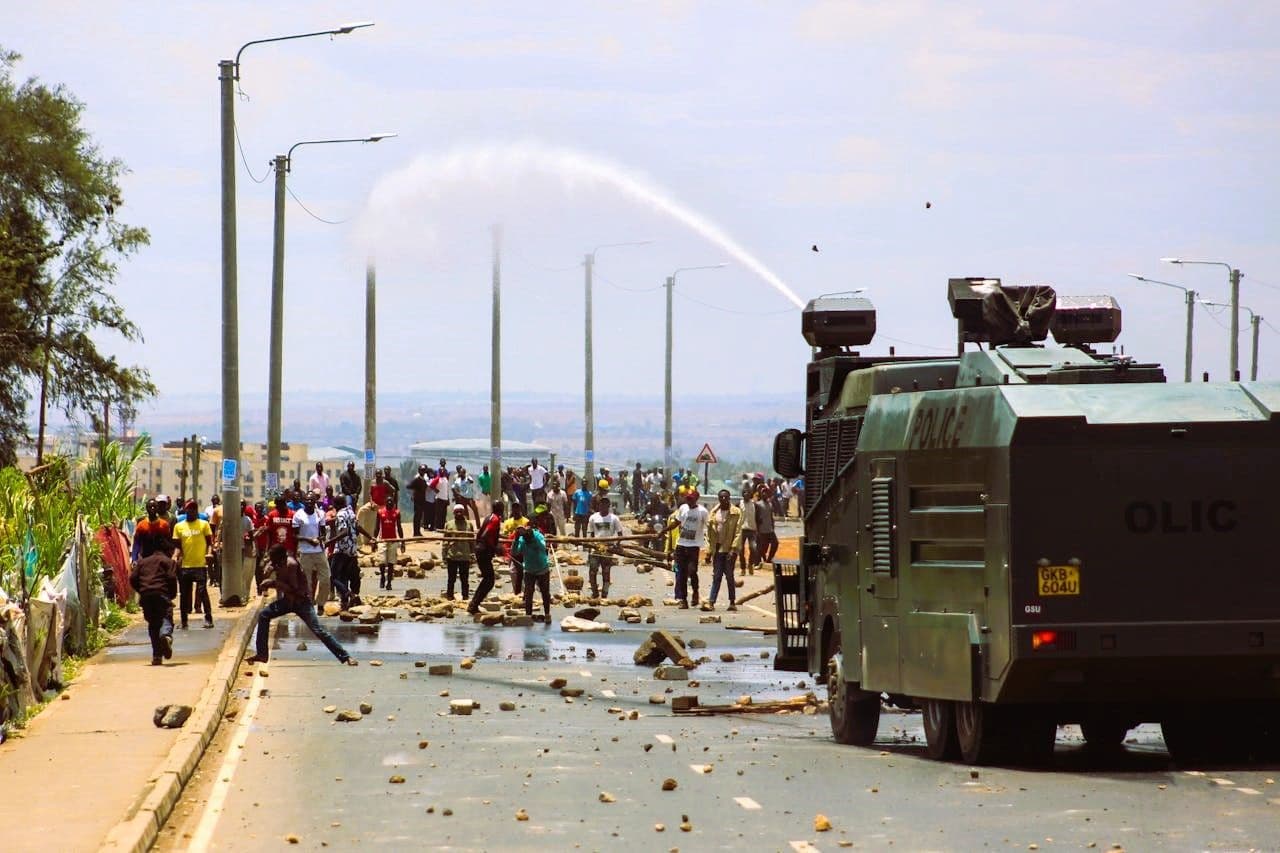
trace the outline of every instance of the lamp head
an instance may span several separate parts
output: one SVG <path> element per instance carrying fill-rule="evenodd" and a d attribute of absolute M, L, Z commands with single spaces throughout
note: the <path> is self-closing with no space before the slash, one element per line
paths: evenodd
<path fill-rule="evenodd" d="M 1127 274 L 1128 276 L 1141 281 L 1145 281 L 1147 279 L 1142 275 L 1135 273 L 1131 272 Z"/>
<path fill-rule="evenodd" d="M 1163 262 L 1175 264 L 1182 264 L 1182 259 L 1175 257 L 1165 257 L 1160 259 L 1162 263 Z"/>
<path fill-rule="evenodd" d="M 342 25 L 334 31 L 337 34 L 350 34 L 354 29 L 365 28 L 374 26 L 374 21 L 361 21 Z"/>
<path fill-rule="evenodd" d="M 370 136 L 364 141 L 369 142 L 377 142 L 383 139 L 397 137 L 399 133 L 387 132 L 385 133 L 378 133 Z"/>

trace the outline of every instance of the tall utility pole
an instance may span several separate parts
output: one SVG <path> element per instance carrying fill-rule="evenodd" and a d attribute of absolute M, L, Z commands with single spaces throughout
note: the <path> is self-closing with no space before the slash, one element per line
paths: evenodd
<path fill-rule="evenodd" d="M 596 254 L 602 249 L 635 246 L 650 245 L 652 240 L 613 243 L 598 246 L 585 255 L 585 330 L 584 334 L 585 352 L 584 423 L 584 481 L 589 484 L 595 484 L 593 378 L 593 271 Z"/>
<path fill-rule="evenodd" d="M 365 365 L 365 450 L 376 450 L 376 272 L 374 260 L 371 256 L 367 261 L 366 272 Z M 376 463 L 366 462 L 364 481 L 362 487 L 362 502 L 367 503 L 369 499 L 371 483 Z"/>
<path fill-rule="evenodd" d="M 201 442 L 197 434 L 192 434 L 191 438 L 192 446 L 192 487 L 189 498 L 193 500 L 199 501 L 200 458 L 201 454 Z"/>
<path fill-rule="evenodd" d="M 269 472 L 280 472 L 282 421 L 282 361 L 285 237 L 285 199 L 287 176 L 291 171 L 293 151 L 302 146 L 344 143 L 369 143 L 396 136 L 394 133 L 380 133 L 365 137 L 299 141 L 292 145 L 286 154 L 276 156 L 273 161 L 275 176 L 275 213 L 274 217 L 270 344 L 270 378 L 268 412 L 268 435 L 267 468 Z"/>
<path fill-rule="evenodd" d="M 585 354 L 584 379 L 584 484 L 595 484 L 594 467 L 594 420 L 593 397 L 593 309 L 592 302 L 593 286 L 592 279 L 595 251 L 585 254 L 584 266 L 585 272 L 585 298 L 584 302 L 585 322 L 584 340 Z M 594 485 L 589 485 L 588 490 L 594 489 Z M 553 463 L 551 470 L 556 470 Z"/>
<path fill-rule="evenodd" d="M 1250 321 L 1252 333 L 1252 352 L 1250 376 L 1251 381 L 1257 381 L 1258 365 L 1258 352 L 1260 324 L 1263 318 L 1259 315 L 1250 312 L 1251 316 Z"/>
<path fill-rule="evenodd" d="M 664 478 L 669 480 L 671 476 L 672 426 L 672 363 L 673 341 L 673 291 L 678 273 L 686 271 L 716 269 L 724 267 L 725 263 L 711 265 L 677 268 L 666 280 L 666 334 L 665 357 L 665 407 L 664 430 Z"/>
<path fill-rule="evenodd" d="M 234 84 L 239 62 L 223 59 L 219 63 L 221 106 L 221 193 L 222 317 L 222 424 L 221 447 L 224 459 L 237 459 L 240 455 L 240 425 L 238 359 L 238 318 L 234 135 Z M 224 573 L 221 600 L 222 605 L 240 605 L 248 600 L 248 583 L 242 572 Z M 226 524 L 221 528 L 224 559 L 233 559 L 242 552 L 240 525 Z M 229 512 L 239 507 L 239 476 L 222 481 L 222 502 Z"/>
<path fill-rule="evenodd" d="M 664 453 L 663 482 L 670 482 L 671 473 L 671 452 L 673 440 L 672 417 L 673 402 L 672 397 L 673 312 L 673 292 L 675 279 L 674 275 L 667 277 L 665 284 L 666 296 L 665 378 L 664 383 Z"/>
<path fill-rule="evenodd" d="M 1229 273 L 1231 321 L 1230 325 L 1229 364 L 1228 381 L 1239 381 L 1239 361 L 1238 357 L 1239 339 L 1239 290 L 1241 275 L 1240 271 L 1229 263 L 1218 261 L 1197 260 L 1177 258 L 1161 258 L 1163 262 L 1181 265 L 1211 265 L 1225 267 Z"/>
<path fill-rule="evenodd" d="M 239 506 L 240 454 L 238 358 L 238 317 L 236 232 L 234 84 L 239 77 L 240 57 L 247 48 L 254 45 L 326 35 L 348 34 L 357 29 L 372 25 L 371 21 L 344 25 L 334 29 L 250 41 L 241 46 L 233 60 L 219 60 L 220 110 L 221 233 L 222 289 L 222 458 L 233 466 L 224 466 L 223 473 L 234 473 L 233 477 L 223 477 L 222 500 L 227 512 L 235 512 Z M 220 603 L 225 606 L 238 606 L 247 603 L 249 588 L 248 577 L 243 569 L 241 528 L 236 524 L 224 524 L 221 531 L 224 558 L 241 571 L 224 571 Z"/>
<path fill-rule="evenodd" d="M 1156 280 L 1134 273 L 1128 273 L 1130 277 L 1140 281 L 1166 286 L 1183 291 L 1185 296 L 1186 310 L 1185 350 L 1184 355 L 1184 382 L 1188 383 L 1192 382 L 1192 356 L 1193 340 L 1194 308 L 1197 301 L 1197 293 L 1193 290 L 1174 283 Z"/>
<path fill-rule="evenodd" d="M 1239 308 L 1240 271 L 1233 267 L 1229 267 L 1231 313 L 1230 342 L 1230 381 L 1239 381 Z"/>
<path fill-rule="evenodd" d="M 284 289 L 284 256 L 287 155 L 277 155 L 272 162 L 275 174 L 274 189 L 274 215 L 272 273 L 270 308 L 269 381 L 267 456 L 266 472 L 280 475 L 282 418 L 282 337 Z"/>
<path fill-rule="evenodd" d="M 1258 370 L 1258 349 L 1260 324 L 1264 318 L 1247 306 L 1240 305 L 1239 308 L 1249 313 L 1251 330 L 1251 357 L 1250 380 L 1256 382 Z M 1208 300 L 1200 300 L 1203 305 L 1222 308 L 1230 308 L 1229 304 L 1220 303 Z"/>
<path fill-rule="evenodd" d="M 492 307 L 491 330 L 491 437 L 490 468 L 490 501 L 501 501 L 502 464 L 501 405 L 501 311 L 500 306 L 502 225 L 496 223 L 491 227 L 492 239 Z"/>

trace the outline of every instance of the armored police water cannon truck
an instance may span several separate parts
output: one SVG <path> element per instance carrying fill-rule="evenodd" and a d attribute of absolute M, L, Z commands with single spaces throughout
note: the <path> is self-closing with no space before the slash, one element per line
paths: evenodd
<path fill-rule="evenodd" d="M 1121 309 L 1110 297 L 1059 297 L 1049 286 L 1006 287 L 996 278 L 950 279 L 946 295 L 957 323 L 957 357 L 862 356 L 854 349 L 873 340 L 876 310 L 866 299 L 830 297 L 812 301 L 802 313 L 802 332 L 816 354 L 807 367 L 805 429 L 783 431 L 775 440 L 775 467 L 783 476 L 805 476 L 804 534 L 798 563 L 775 565 L 779 625 L 777 666 L 827 677 L 835 738 L 865 746 L 875 738 L 882 701 L 922 710 L 929 755 L 975 763 L 1043 758 L 1052 751 L 1057 724 L 1078 722 L 1093 749 L 1118 748 L 1130 727 L 1158 721 L 1176 761 L 1226 758 L 1243 749 L 1274 753 L 1280 745 L 1280 567 L 1275 538 L 1280 516 L 1280 382 L 1168 383 L 1160 366 L 1098 351 L 1121 334 Z M 1226 701 L 1246 726 L 1223 727 L 1214 719 L 1214 707 Z"/>

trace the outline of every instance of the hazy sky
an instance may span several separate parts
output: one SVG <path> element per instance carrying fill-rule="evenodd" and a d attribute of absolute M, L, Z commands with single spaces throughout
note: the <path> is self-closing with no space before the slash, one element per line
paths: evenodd
<path fill-rule="evenodd" d="M 1066 294 L 1113 293 L 1125 308 L 1126 350 L 1181 377 L 1183 307 L 1180 293 L 1126 279 L 1127 271 L 1187 284 L 1224 301 L 1226 271 L 1159 264 L 1166 255 L 1227 260 L 1245 270 L 1242 301 L 1280 325 L 1280 6 L 1264 2 L 768 2 L 130 3 L 45 1 L 7 7 L 2 45 L 25 55 L 17 74 L 66 84 L 87 106 L 84 121 L 105 152 L 129 164 L 122 218 L 151 229 L 153 244 L 123 268 L 119 298 L 147 336 L 141 347 L 107 342 L 124 360 L 146 362 L 163 393 L 219 389 L 220 308 L 217 62 L 246 41 L 373 18 L 378 26 L 349 35 L 251 47 L 244 55 L 237 119 L 249 171 L 262 180 L 270 158 L 299 140 L 398 131 L 394 141 L 300 148 L 288 184 L 320 221 L 288 201 L 285 389 L 361 388 L 364 257 L 378 254 L 380 384 L 386 391 L 485 389 L 489 367 L 490 222 L 504 222 L 504 375 L 510 389 L 581 391 L 583 254 L 597 244 L 652 239 L 652 246 L 602 250 L 596 286 L 597 393 L 661 393 L 665 276 L 678 267 L 730 261 L 725 269 L 683 274 L 676 289 L 676 393 L 799 391 L 808 350 L 799 335 L 798 311 L 745 262 L 661 210 L 665 197 L 735 240 L 802 297 L 865 286 L 878 307 L 881 335 L 869 351 L 950 351 L 954 330 L 943 293 L 948 276 L 981 275 L 1054 284 Z M 265 391 L 273 193 L 238 164 L 242 393 L 256 401 Z M 1225 376 L 1226 314 L 1198 313 L 1195 368 Z M 1280 375 L 1280 333 L 1262 329 L 1262 377 Z"/>

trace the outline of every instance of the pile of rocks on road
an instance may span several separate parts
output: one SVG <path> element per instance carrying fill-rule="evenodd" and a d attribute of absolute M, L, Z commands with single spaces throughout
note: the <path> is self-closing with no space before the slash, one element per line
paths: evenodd
<path fill-rule="evenodd" d="M 338 602 L 331 601 L 323 604 L 322 615 L 339 618 L 343 622 L 356 624 L 356 631 L 363 633 L 374 633 L 378 624 L 386 620 L 404 619 L 421 622 L 452 619 L 457 616 L 491 627 L 527 627 L 540 620 L 540 614 L 529 616 L 523 612 L 523 598 L 509 594 L 489 598 L 481 604 L 479 613 L 473 616 L 467 612 L 467 602 L 426 594 L 419 588 L 409 588 L 401 595 L 372 595 L 364 597 L 364 603 L 343 610 Z M 653 608 L 653 599 L 640 595 L 606 599 L 585 597 L 572 593 L 553 596 L 553 604 L 568 609 L 588 607 L 592 612 L 589 620 L 595 620 L 600 614 L 600 607 L 619 607 L 618 619 L 631 624 L 657 621 L 654 613 L 642 613 L 641 608 Z"/>

